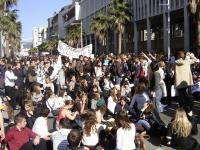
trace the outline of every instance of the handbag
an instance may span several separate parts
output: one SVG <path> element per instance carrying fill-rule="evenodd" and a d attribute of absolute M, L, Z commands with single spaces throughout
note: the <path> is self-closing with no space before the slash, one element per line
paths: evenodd
<path fill-rule="evenodd" d="M 53 110 L 51 111 L 54 116 L 58 116 L 59 112 L 60 112 L 60 108 L 59 108 L 55 110 Z"/>
<path fill-rule="evenodd" d="M 53 109 L 49 103 L 50 102 L 46 101 L 49 106 L 50 109 L 52 114 L 54 115 L 52 116 L 58 116 L 59 112 L 60 112 L 61 108 L 59 108 L 55 110 L 53 110 Z"/>

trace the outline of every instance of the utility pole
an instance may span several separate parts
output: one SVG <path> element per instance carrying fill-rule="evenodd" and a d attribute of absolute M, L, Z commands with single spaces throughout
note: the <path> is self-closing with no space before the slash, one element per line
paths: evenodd
<path fill-rule="evenodd" d="M 165 4 L 161 4 L 159 5 L 167 6 L 167 13 L 168 15 L 167 20 L 168 24 L 167 27 L 168 25 L 167 29 L 168 33 L 167 31 L 168 35 L 167 46 L 167 55 L 169 61 L 170 59 L 170 57 L 171 53 L 170 55 L 171 51 L 171 41 L 170 43 L 171 32 L 170 28 L 172 28 L 170 26 L 171 22 L 170 13 L 171 5 L 170 0 L 167 0 L 167 3 Z"/>

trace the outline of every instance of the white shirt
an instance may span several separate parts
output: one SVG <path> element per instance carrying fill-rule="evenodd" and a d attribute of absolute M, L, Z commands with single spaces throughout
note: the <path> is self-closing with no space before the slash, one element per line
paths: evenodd
<path fill-rule="evenodd" d="M 60 98 L 56 97 L 50 97 L 46 102 L 46 104 L 50 111 L 53 109 L 54 110 L 55 110 L 62 107 L 63 103 L 64 102 L 60 102 L 63 101 L 58 99 Z"/>
<path fill-rule="evenodd" d="M 117 134 L 116 149 L 119 150 L 135 150 L 136 148 L 134 141 L 135 141 L 135 136 L 136 132 L 135 125 L 131 123 L 131 129 L 127 130 L 120 128 L 117 130 Z"/>
<path fill-rule="evenodd" d="M 95 69 L 95 73 L 97 77 L 101 77 L 103 73 L 102 72 L 102 68 L 101 67 L 97 67 L 97 66 L 93 69 Z"/>
<path fill-rule="evenodd" d="M 67 145 L 69 144 L 67 138 L 68 134 L 70 133 L 71 129 L 65 129 L 63 128 L 59 130 L 52 133 L 51 137 L 53 144 L 53 149 L 56 150 L 65 150 Z"/>
<path fill-rule="evenodd" d="M 13 71 L 11 71 L 7 70 L 5 73 L 5 86 L 7 86 L 14 87 L 15 85 L 15 80 L 17 80 L 17 76 L 14 75 Z"/>
<path fill-rule="evenodd" d="M 107 107 L 110 112 L 114 114 L 115 108 L 117 104 L 110 95 L 109 97 L 108 99 L 108 103 Z"/>
<path fill-rule="evenodd" d="M 97 124 L 92 127 L 90 135 L 88 137 L 84 132 L 83 134 L 82 143 L 87 146 L 96 146 L 96 145 L 99 141 L 99 134 L 101 130 L 106 129 L 104 128 L 106 127 L 101 124 Z"/>
<path fill-rule="evenodd" d="M 35 122 L 33 126 L 32 131 L 39 135 L 41 138 L 44 138 L 50 135 L 49 131 L 48 133 L 47 118 L 42 117 L 38 117 Z"/>

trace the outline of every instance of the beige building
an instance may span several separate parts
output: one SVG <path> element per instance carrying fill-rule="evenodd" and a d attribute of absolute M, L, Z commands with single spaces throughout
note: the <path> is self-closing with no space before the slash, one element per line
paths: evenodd
<path fill-rule="evenodd" d="M 47 37 L 47 27 L 34 27 L 33 30 L 33 34 L 32 32 L 33 38 L 33 47 L 37 47 L 38 46 L 44 42 L 46 41 Z"/>

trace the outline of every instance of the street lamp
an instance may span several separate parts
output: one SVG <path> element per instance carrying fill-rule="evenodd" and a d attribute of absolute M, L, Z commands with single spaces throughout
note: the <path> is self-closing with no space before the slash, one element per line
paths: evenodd
<path fill-rule="evenodd" d="M 161 4 L 159 5 L 163 5 L 167 6 L 168 10 L 167 9 L 168 13 L 167 11 L 168 15 L 168 29 L 167 27 L 168 33 L 168 46 L 167 50 L 168 60 L 170 60 L 170 46 L 171 48 L 170 44 L 171 46 L 170 41 L 170 34 L 171 36 L 170 25 L 171 20 L 170 15 L 170 8 L 171 10 L 170 4 L 170 0 L 167 0 L 167 3 L 165 4 Z"/>
<path fill-rule="evenodd" d="M 82 19 L 81 22 L 73 23 L 71 23 L 71 25 L 75 25 L 80 24 L 81 26 L 81 49 L 83 46 L 83 32 Z"/>

